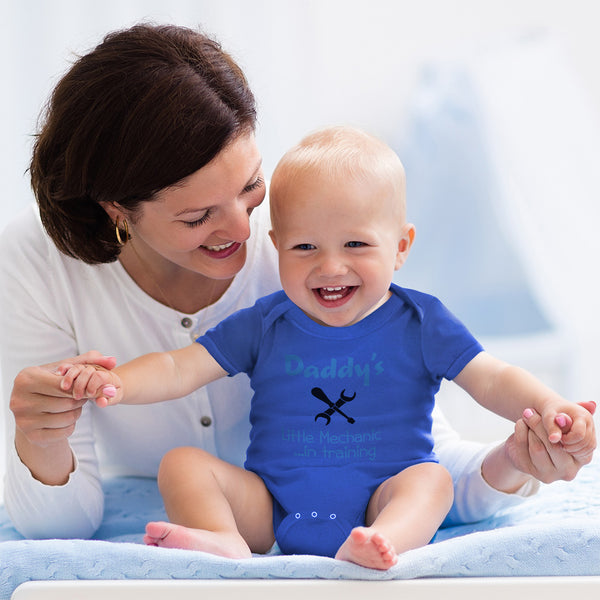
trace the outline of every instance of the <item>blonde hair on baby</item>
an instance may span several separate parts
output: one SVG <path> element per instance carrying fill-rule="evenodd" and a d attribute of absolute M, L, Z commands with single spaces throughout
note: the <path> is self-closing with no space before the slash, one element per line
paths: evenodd
<path fill-rule="evenodd" d="M 305 137 L 295 146 L 286 152 L 277 165 L 272 175 L 270 187 L 270 196 L 272 205 L 285 197 L 285 190 L 294 185 L 298 179 L 309 174 L 317 174 L 333 180 L 343 177 L 362 182 L 367 181 L 392 186 L 393 194 L 401 204 L 403 215 L 405 211 L 405 173 L 404 168 L 398 156 L 389 146 L 379 139 L 359 129 L 348 126 L 332 126 L 311 133 Z"/>

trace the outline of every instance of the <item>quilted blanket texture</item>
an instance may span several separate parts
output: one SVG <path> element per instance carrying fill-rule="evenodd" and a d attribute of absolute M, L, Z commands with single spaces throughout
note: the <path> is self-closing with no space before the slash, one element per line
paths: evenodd
<path fill-rule="evenodd" d="M 119 478 L 105 482 L 106 498 L 105 518 L 93 540 L 24 540 L 11 526 L 4 509 L 0 506 L 0 599 L 9 599 L 15 588 L 23 582 L 40 580 L 107 579 L 131 579 L 310 578 L 360 580 L 376 580 L 447 577 L 600 575 L 600 460 L 583 468 L 574 482 L 559 482 L 543 487 L 536 496 L 485 521 L 439 530 L 431 544 L 404 554 L 390 571 L 376 571 L 328 558 L 309 556 L 285 556 L 274 553 L 245 560 L 226 559 L 199 552 L 148 547 L 141 542 L 146 521 L 166 518 L 155 479 Z"/>

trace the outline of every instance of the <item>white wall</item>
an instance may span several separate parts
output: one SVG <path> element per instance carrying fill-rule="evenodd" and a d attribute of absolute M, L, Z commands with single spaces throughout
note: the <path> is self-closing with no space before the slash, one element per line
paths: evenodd
<path fill-rule="evenodd" d="M 27 167 L 32 135 L 39 112 L 55 80 L 65 69 L 73 53 L 84 52 L 97 43 L 105 32 L 147 19 L 201 27 L 217 36 L 244 66 L 260 103 L 260 141 L 268 173 L 282 152 L 308 130 L 329 122 L 353 122 L 385 137 L 397 135 L 422 62 L 432 56 L 446 55 L 469 40 L 488 39 L 514 31 L 549 29 L 562 39 L 569 58 L 597 106 L 600 106 L 600 70 L 596 67 L 600 49 L 597 27 L 600 3 L 593 0 L 256 0 L 67 0 L 2 0 L 2 73 L 0 159 L 4 198 L 0 206 L 0 226 L 30 198 L 27 179 L 23 174 Z"/>

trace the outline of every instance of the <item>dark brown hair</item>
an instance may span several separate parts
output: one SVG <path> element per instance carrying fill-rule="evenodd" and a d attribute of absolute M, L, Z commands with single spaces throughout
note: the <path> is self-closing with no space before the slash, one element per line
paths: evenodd
<path fill-rule="evenodd" d="M 240 134 L 254 129 L 256 120 L 255 100 L 242 71 L 217 42 L 194 30 L 177 26 L 140 24 L 129 29 L 108 34 L 94 50 L 78 59 L 55 87 L 45 111 L 43 122 L 35 142 L 30 168 L 32 185 L 45 229 L 61 252 L 91 264 L 115 261 L 119 253 L 113 224 L 99 202 L 118 202 L 123 208 L 135 212 L 141 202 L 151 201 L 156 192 L 173 185 L 209 163 L 223 148 Z"/>

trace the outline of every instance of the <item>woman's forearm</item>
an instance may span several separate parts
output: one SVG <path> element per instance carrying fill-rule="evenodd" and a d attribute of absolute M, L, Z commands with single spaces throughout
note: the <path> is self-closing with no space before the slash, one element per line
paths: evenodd
<path fill-rule="evenodd" d="M 504 442 L 490 451 L 483 460 L 481 470 L 482 476 L 487 483 L 493 488 L 501 492 L 512 494 L 516 492 L 532 479 L 532 476 L 525 473 L 517 469 L 510 458 L 507 442 Z"/>
<path fill-rule="evenodd" d="M 21 430 L 16 429 L 15 436 L 15 447 L 21 461 L 29 470 L 35 479 L 46 485 L 62 485 L 66 483 L 74 468 L 74 458 L 69 444 L 66 438 L 45 446 L 40 446 L 30 442 Z"/>
<path fill-rule="evenodd" d="M 60 478 L 58 464 L 61 454 L 55 451 L 64 444 L 56 444 L 54 448 L 48 446 L 44 449 L 47 456 L 46 461 L 37 462 L 29 468 L 18 454 L 14 445 L 8 448 L 4 495 L 5 507 L 15 528 L 26 538 L 89 538 L 100 524 L 103 513 L 103 494 L 93 447 L 87 447 L 87 426 L 82 439 L 74 440 L 75 437 L 82 438 L 80 434 L 75 433 L 70 439 L 71 444 L 76 444 L 68 451 L 73 472 L 63 473 Z M 57 470 L 48 477 L 46 469 L 54 466 Z"/>

